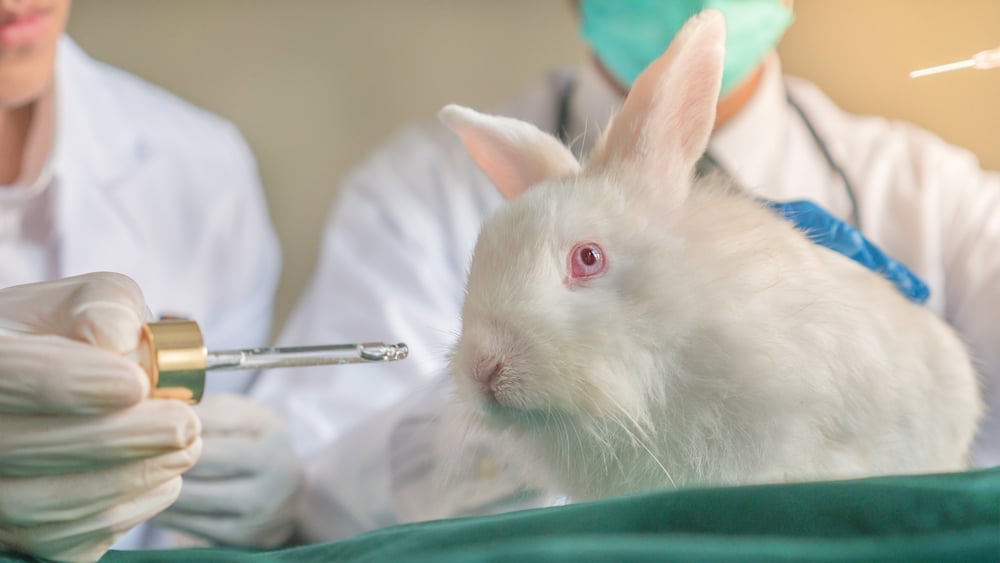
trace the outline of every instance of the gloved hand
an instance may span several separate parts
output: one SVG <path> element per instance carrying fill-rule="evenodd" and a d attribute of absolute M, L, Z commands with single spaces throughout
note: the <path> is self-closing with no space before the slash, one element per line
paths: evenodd
<path fill-rule="evenodd" d="M 269 409 L 247 397 L 221 394 L 206 396 L 195 409 L 202 421 L 204 446 L 201 460 L 185 476 L 185 481 L 177 502 L 155 519 L 155 523 L 172 527 L 210 540 L 215 544 L 273 549 L 291 537 L 293 530 L 294 505 L 302 482 L 302 468 L 291 446 L 291 440 L 284 422 Z"/>
<path fill-rule="evenodd" d="M 902 264 L 893 259 L 865 238 L 859 230 L 835 217 L 811 201 L 773 202 L 764 200 L 766 204 L 807 234 L 812 241 L 840 253 L 888 279 L 908 298 L 918 304 L 923 304 L 929 297 L 929 289 L 923 281 Z"/>
<path fill-rule="evenodd" d="M 95 561 L 126 531 L 164 509 L 177 497 L 181 486 L 180 474 L 193 465 L 201 453 L 200 422 L 191 407 L 176 401 L 146 399 L 150 390 L 146 374 L 135 363 L 120 357 L 137 347 L 141 324 L 148 315 L 143 296 L 133 281 L 124 276 L 100 272 L 51 282 L 16 286 L 0 290 L 0 550 L 9 549 L 47 558 L 76 561 Z"/>

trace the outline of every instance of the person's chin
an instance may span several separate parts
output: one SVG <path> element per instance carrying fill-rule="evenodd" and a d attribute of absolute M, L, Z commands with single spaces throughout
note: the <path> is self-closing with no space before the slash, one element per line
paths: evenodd
<path fill-rule="evenodd" d="M 0 76 L 0 110 L 11 110 L 20 108 L 35 102 L 47 91 L 50 79 L 41 80 L 31 84 L 16 84 L 6 83 Z"/>

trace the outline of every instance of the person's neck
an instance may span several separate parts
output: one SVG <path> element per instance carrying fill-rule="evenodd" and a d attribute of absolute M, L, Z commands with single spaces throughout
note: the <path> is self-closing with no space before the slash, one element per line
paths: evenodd
<path fill-rule="evenodd" d="M 719 129 L 741 111 L 749 102 L 759 87 L 763 76 L 764 67 L 762 63 L 751 75 L 738 86 L 724 97 L 719 100 L 713 131 Z M 627 89 L 622 86 L 599 60 L 595 58 L 596 65 L 601 75 L 610 84 L 624 97 L 627 93 Z"/>
<path fill-rule="evenodd" d="M 33 102 L 16 108 L 6 108 L 0 109 L 0 186 L 8 186 L 13 184 L 20 176 L 29 131 L 36 104 Z"/>
<path fill-rule="evenodd" d="M 761 64 L 751 75 L 718 102 L 716 114 L 716 118 L 713 131 L 717 131 L 741 111 L 749 102 L 758 89 L 762 80 L 764 68 Z"/>

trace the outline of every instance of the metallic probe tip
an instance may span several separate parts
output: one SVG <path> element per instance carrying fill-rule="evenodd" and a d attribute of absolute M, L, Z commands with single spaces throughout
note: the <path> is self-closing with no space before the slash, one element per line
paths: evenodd
<path fill-rule="evenodd" d="M 408 355 L 408 346 L 404 343 L 397 343 L 395 347 L 396 351 L 392 359 L 395 360 L 400 360 L 405 359 Z"/>
<path fill-rule="evenodd" d="M 360 354 L 363 359 L 374 361 L 389 361 L 402 360 L 408 356 L 408 348 L 406 344 L 402 343 L 398 343 L 394 345 L 388 345 L 380 343 L 372 343 L 370 344 L 362 344 Z"/>

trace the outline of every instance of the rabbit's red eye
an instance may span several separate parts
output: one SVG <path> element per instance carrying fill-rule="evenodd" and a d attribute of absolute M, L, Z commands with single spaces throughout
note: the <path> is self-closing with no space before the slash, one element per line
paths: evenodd
<path fill-rule="evenodd" d="M 602 273 L 605 268 L 605 260 L 604 253 L 600 246 L 595 243 L 589 242 L 577 244 L 572 250 L 569 257 L 571 278 L 576 279 L 584 279 L 593 277 Z"/>

